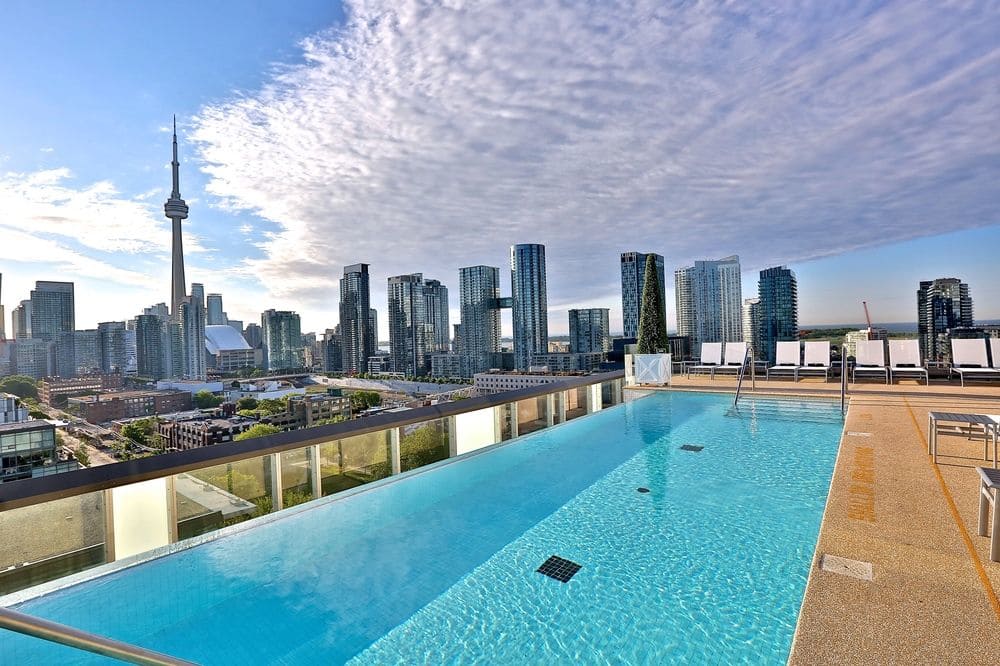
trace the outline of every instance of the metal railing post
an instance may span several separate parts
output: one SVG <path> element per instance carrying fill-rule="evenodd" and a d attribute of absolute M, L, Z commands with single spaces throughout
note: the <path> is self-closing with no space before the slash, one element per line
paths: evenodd
<path fill-rule="evenodd" d="M 846 345 L 842 345 L 841 352 L 841 408 L 842 414 L 846 413 L 846 398 L 847 387 L 846 356 L 847 358 L 846 350 L 847 352 Z"/>

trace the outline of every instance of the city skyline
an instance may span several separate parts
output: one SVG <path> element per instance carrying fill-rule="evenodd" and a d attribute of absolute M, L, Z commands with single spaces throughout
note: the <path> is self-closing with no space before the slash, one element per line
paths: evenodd
<path fill-rule="evenodd" d="M 637 248 L 665 256 L 668 326 L 674 327 L 672 270 L 698 260 L 739 253 L 744 294 L 752 294 L 759 269 L 785 264 L 799 276 L 800 325 L 860 322 L 860 300 L 867 300 L 878 322 L 913 321 L 913 284 L 929 275 L 955 275 L 970 285 L 980 319 L 1000 319 L 1000 292 L 990 251 L 1000 240 L 996 177 L 996 73 L 988 64 L 998 17 L 972 5 L 964 13 L 892 3 L 825 19 L 810 6 L 780 15 L 780 30 L 751 30 L 769 20 L 753 13 L 735 16 L 709 8 L 670 10 L 637 24 L 617 4 L 604 7 L 609 24 L 635 27 L 632 41 L 605 49 L 619 34 L 599 35 L 574 8 L 538 9 L 515 27 L 506 13 L 430 10 L 419 18 L 399 8 L 400 21 L 375 20 L 364 7 L 307 3 L 296 12 L 265 6 L 221 37 L 210 28 L 232 8 L 180 3 L 191 45 L 180 55 L 161 48 L 151 15 L 80 5 L 58 17 L 26 3 L 14 5 L 0 84 L 22 91 L 0 115 L 10 134 L 0 154 L 5 247 L 0 250 L 7 313 L 26 298 L 35 280 L 76 282 L 78 328 L 132 317 L 148 302 L 170 302 L 169 276 L 170 224 L 159 205 L 168 196 L 163 143 L 175 111 L 190 215 L 185 224 L 186 278 L 225 296 L 230 317 L 253 322 L 266 307 L 301 312 L 304 330 L 321 331 L 337 323 L 336 288 L 344 264 L 371 263 L 372 304 L 383 310 L 388 276 L 429 271 L 454 290 L 462 265 L 502 266 L 509 243 L 539 243 L 547 246 L 550 333 L 563 335 L 569 308 L 610 307 L 612 331 L 622 331 L 617 255 Z M 527 130 L 504 120 L 510 72 L 545 56 L 537 32 L 556 17 L 588 48 L 551 59 L 554 74 L 585 58 L 604 92 L 585 95 L 583 106 L 569 102 L 572 87 L 549 86 L 543 69 L 526 67 Z M 449 91 L 440 91 L 454 117 L 429 107 L 426 119 L 412 113 L 415 91 L 397 81 L 369 100 L 355 94 L 376 82 L 383 63 L 428 62 L 431 87 L 454 75 L 485 101 L 478 111 Z M 479 91 L 454 62 L 433 60 L 444 44 L 437 20 L 463 35 L 490 19 L 497 31 L 480 45 L 489 58 L 464 64 L 490 85 Z M 743 40 L 709 44 L 670 26 L 698 20 Z M 673 111 L 662 91 L 681 83 L 704 126 L 691 128 L 692 114 Z M 79 25 L 129 36 L 97 54 Z M 738 73 L 721 64 L 746 59 L 773 78 L 740 83 Z M 285 121 L 263 103 L 277 96 L 298 103 L 302 113 Z M 308 146 L 308 168 L 295 175 L 282 144 Z M 693 53 L 691 79 L 679 79 L 670 65 L 679 48 Z M 663 102 L 653 121 L 619 111 Z M 606 52 L 627 59 L 619 80 Z M 376 147 L 408 146 L 405 159 Z M 484 169 L 495 174 L 496 188 L 483 185 Z M 449 319 L 459 321 L 459 303 L 452 298 Z M 833 37 L 853 35 L 851 51 Z M 76 114 L 54 113 L 72 100 Z M 873 76 L 873 53 L 886 68 Z M 658 58 L 646 55 L 677 38 Z M 386 101 L 395 101 L 396 115 L 385 116 Z M 510 313 L 504 314 L 503 334 L 511 334 Z M 348 62 L 336 56 L 338 47 L 355 56 Z M 208 52 L 216 67 L 198 67 Z M 662 78 L 664 88 L 637 85 Z M 384 186 L 406 182 L 388 197 Z M 350 64 L 357 80 L 344 87 Z M 302 193 L 328 192 L 323 202 Z M 879 89 L 855 86 L 878 79 Z M 378 338 L 388 339 L 384 316 Z M 391 33 L 408 39 L 378 40 Z"/>

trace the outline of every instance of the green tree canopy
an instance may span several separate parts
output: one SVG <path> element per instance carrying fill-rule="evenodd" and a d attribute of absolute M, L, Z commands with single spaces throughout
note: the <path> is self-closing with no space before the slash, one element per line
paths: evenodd
<path fill-rule="evenodd" d="M 10 375 L 0 379 L 0 392 L 10 393 L 19 397 L 36 399 L 38 398 L 37 383 L 33 378 L 25 375 Z"/>
<path fill-rule="evenodd" d="M 121 435 L 135 443 L 141 445 L 146 445 L 148 438 L 148 433 L 144 418 L 143 420 L 131 422 L 124 425 L 121 429 Z"/>
<path fill-rule="evenodd" d="M 279 398 L 267 398 L 258 401 L 256 409 L 261 412 L 267 415 L 271 415 L 283 413 L 286 411 L 286 400 Z"/>
<path fill-rule="evenodd" d="M 655 262 L 647 257 L 644 275 L 644 282 L 641 297 L 641 302 L 637 348 L 637 352 L 641 354 L 649 354 L 665 352 L 669 349 L 664 312 L 662 306 L 662 287 L 659 283 Z"/>
<path fill-rule="evenodd" d="M 200 409 L 214 408 L 220 405 L 225 400 L 221 396 L 217 396 L 208 390 L 202 390 L 193 395 L 193 399 L 195 406 Z"/>
<path fill-rule="evenodd" d="M 269 424 L 259 423 L 254 425 L 250 428 L 234 437 L 234 441 L 240 441 L 278 433 L 282 431 L 277 427 Z"/>
<path fill-rule="evenodd" d="M 375 391 L 358 390 L 351 393 L 349 397 L 350 399 L 352 410 L 356 412 L 365 410 L 372 407 L 381 405 L 382 400 L 380 394 Z"/>
<path fill-rule="evenodd" d="M 256 409 L 258 405 L 258 400 L 252 397 L 248 396 L 239 399 L 236 404 L 238 410 L 251 410 Z"/>

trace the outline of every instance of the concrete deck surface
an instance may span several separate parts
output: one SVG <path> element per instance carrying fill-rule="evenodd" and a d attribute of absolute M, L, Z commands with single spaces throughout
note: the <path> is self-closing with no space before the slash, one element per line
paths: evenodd
<path fill-rule="evenodd" d="M 958 384 L 906 382 L 889 386 L 875 382 L 850 385 L 850 404 L 789 664 L 1000 664 L 1000 563 L 989 561 L 989 537 L 977 537 L 979 477 L 974 467 L 993 465 L 983 460 L 983 442 L 960 436 L 939 436 L 939 461 L 936 465 L 927 454 L 928 411 L 943 411 L 1000 414 L 1000 383 L 978 384 L 960 388 Z M 789 393 L 840 398 L 840 383 L 811 379 L 798 381 L 757 381 L 757 393 Z M 872 581 L 821 569 L 824 554 L 872 564 Z M 675 378 L 672 389 L 734 391 L 735 380 L 731 378 Z"/>

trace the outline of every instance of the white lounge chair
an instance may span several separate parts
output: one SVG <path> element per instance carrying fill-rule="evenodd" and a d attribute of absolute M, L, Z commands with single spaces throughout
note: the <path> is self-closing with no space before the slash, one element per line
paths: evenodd
<path fill-rule="evenodd" d="M 889 381 L 888 369 L 885 364 L 885 342 L 881 340 L 864 340 L 856 342 L 855 364 L 853 370 L 852 381 L 856 382 L 859 375 L 881 375 L 887 385 Z"/>
<path fill-rule="evenodd" d="M 952 353 L 952 363 L 951 374 L 958 374 L 963 388 L 967 375 L 971 378 L 981 378 L 985 379 L 1000 378 L 1000 362 L 997 358 L 998 345 L 993 345 L 994 340 L 990 340 L 994 355 L 993 368 L 987 361 L 987 339 L 951 339 Z"/>
<path fill-rule="evenodd" d="M 918 379 L 922 376 L 926 384 L 929 384 L 928 370 L 921 364 L 919 345 L 919 341 L 915 339 L 909 340 L 890 340 L 888 345 L 890 364 L 890 383 L 897 377 L 914 376 Z"/>
<path fill-rule="evenodd" d="M 794 381 L 797 381 L 801 363 L 800 355 L 801 351 L 800 343 L 797 341 L 780 341 L 776 343 L 776 359 L 775 364 L 767 369 L 765 378 L 769 380 L 772 373 L 779 374 L 788 372 L 792 373 Z"/>
<path fill-rule="evenodd" d="M 829 341 L 806 341 L 804 344 L 804 364 L 799 370 L 799 375 L 808 374 L 823 374 L 824 381 L 828 381 L 831 367 L 830 361 L 831 357 L 830 345 Z"/>
<path fill-rule="evenodd" d="M 722 363 L 722 352 L 723 344 L 720 342 L 712 342 L 710 343 L 702 343 L 700 361 L 699 365 L 689 366 L 687 370 L 687 375 L 689 378 L 692 372 L 697 373 L 708 372 L 714 380 L 715 369 Z"/>
<path fill-rule="evenodd" d="M 724 363 L 715 368 L 716 373 L 731 373 L 738 375 L 743 366 L 746 359 L 747 342 L 727 342 L 725 345 Z"/>

